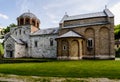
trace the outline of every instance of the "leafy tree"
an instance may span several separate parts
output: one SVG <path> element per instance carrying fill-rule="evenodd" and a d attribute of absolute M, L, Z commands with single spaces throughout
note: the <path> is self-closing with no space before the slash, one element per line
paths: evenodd
<path fill-rule="evenodd" d="M 115 37 L 115 39 L 120 39 L 120 24 L 118 25 L 116 25 L 114 29 Z"/>
<path fill-rule="evenodd" d="M 9 32 L 10 32 L 10 28 L 16 27 L 16 24 L 13 23 L 8 26 L 6 27 L 8 28 L 3 29 L 5 34 Z"/>

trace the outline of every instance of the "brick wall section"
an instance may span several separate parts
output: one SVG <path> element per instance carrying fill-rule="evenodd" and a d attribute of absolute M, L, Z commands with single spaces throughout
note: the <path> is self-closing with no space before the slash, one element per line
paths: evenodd
<path fill-rule="evenodd" d="M 93 57 L 103 59 L 109 58 L 107 59 L 114 58 L 115 58 L 114 45 L 114 18 L 109 18 L 105 17 L 99 18 L 99 17 L 97 18 L 85 19 L 81 20 L 65 21 L 64 24 L 63 28 L 62 26 L 61 28 L 59 32 L 59 35 L 61 35 L 71 30 L 73 30 L 78 33 L 84 36 L 85 38 L 85 39 L 83 43 L 83 57 L 88 58 L 92 58 L 90 57 L 95 58 Z M 70 28 L 64 28 L 64 27 L 72 25 L 81 24 L 85 24 L 97 22 L 102 22 L 100 21 L 104 21 L 106 22 L 107 20 L 108 24 L 98 25 L 82 26 L 78 26 Z M 94 48 L 91 55 L 90 56 L 90 52 L 87 49 L 87 40 L 89 37 L 94 38 Z M 86 34 L 87 29 L 93 29 L 93 32 L 88 31 Z M 58 42 L 58 49 L 60 48 L 60 42 Z M 59 50 L 58 50 L 58 54 L 58 56 L 61 51 Z M 108 38 L 108 40 L 103 39 L 105 38 Z M 105 33 L 108 32 L 108 34 Z M 105 46 L 100 46 L 103 45 Z M 61 23 L 61 27 L 62 25 Z M 102 29 L 103 28 L 105 29 Z M 107 29 L 109 30 L 106 30 Z M 104 43 L 101 43 L 102 42 Z M 103 53 L 104 52 L 106 53 Z"/>

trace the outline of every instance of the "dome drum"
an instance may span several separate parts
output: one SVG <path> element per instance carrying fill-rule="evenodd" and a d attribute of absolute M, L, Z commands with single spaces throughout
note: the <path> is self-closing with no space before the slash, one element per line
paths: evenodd
<path fill-rule="evenodd" d="M 30 13 L 24 13 L 18 17 L 17 20 L 18 26 L 25 25 L 32 25 L 39 28 L 40 21 L 34 14 Z"/>

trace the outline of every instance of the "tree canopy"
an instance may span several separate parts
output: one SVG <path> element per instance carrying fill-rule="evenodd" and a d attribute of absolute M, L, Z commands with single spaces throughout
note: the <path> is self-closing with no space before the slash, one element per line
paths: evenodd
<path fill-rule="evenodd" d="M 6 26 L 8 27 L 4 29 L 4 33 L 6 34 L 6 33 L 10 32 L 10 28 L 16 27 L 16 24 L 13 23 L 11 24 L 8 26 Z"/>
<path fill-rule="evenodd" d="M 115 39 L 120 39 L 120 24 L 118 25 L 116 25 L 114 29 L 115 37 Z"/>

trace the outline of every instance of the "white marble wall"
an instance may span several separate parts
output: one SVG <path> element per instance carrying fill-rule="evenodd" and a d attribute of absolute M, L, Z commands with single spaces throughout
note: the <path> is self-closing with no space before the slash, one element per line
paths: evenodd
<path fill-rule="evenodd" d="M 4 56 L 5 58 L 9 58 L 9 56 L 8 56 L 6 51 L 9 50 L 14 50 L 15 48 L 14 44 L 15 46 L 15 42 L 10 36 L 4 43 Z M 11 44 L 12 45 L 12 49 L 11 47 L 10 49 L 6 47 L 8 45 Z"/>
<path fill-rule="evenodd" d="M 34 36 L 31 36 L 31 41 L 30 45 L 31 43 L 30 52 L 31 54 L 30 55 L 31 57 L 42 58 L 56 58 L 56 53 L 57 55 L 56 51 L 57 52 L 56 48 L 57 50 L 57 41 L 56 43 L 55 39 L 57 36 L 57 34 L 51 34 L 47 35 L 42 35 L 36 36 L 38 35 Z M 53 38 L 53 46 L 50 45 L 50 38 Z M 39 42 L 38 43 L 38 45 L 39 46 L 35 47 L 35 41 Z"/>
<path fill-rule="evenodd" d="M 21 26 L 14 28 L 12 28 L 10 32 L 11 32 L 11 35 L 18 39 L 22 39 L 24 41 L 28 41 L 29 39 L 29 37 L 31 25 L 23 25 L 25 26 Z M 20 32 L 21 29 L 21 34 Z"/>
<path fill-rule="evenodd" d="M 8 43 L 13 44 L 14 44 L 14 56 L 15 58 L 22 57 L 28 57 L 43 58 L 56 58 L 57 54 L 56 56 L 57 52 L 56 54 L 57 50 L 57 41 L 56 43 L 55 38 L 59 35 L 55 34 L 37 35 L 30 35 L 30 30 L 31 26 L 29 25 L 24 25 L 24 26 L 12 28 L 10 32 L 11 32 L 11 35 L 16 39 L 21 39 L 21 40 L 26 42 L 28 46 L 20 44 L 10 39 L 11 40 L 7 39 L 9 40 L 5 42 L 5 45 L 10 44 Z M 53 44 L 51 47 L 50 42 L 50 38 L 54 39 L 53 40 Z M 38 46 L 36 48 L 35 45 L 35 41 L 37 41 Z M 20 32 L 21 29 L 21 34 Z M 5 56 L 6 58 L 6 55 Z"/>
<path fill-rule="evenodd" d="M 14 58 L 26 57 L 26 53 L 27 53 L 25 45 L 20 45 L 22 44 L 15 43 L 15 47 Z"/>

